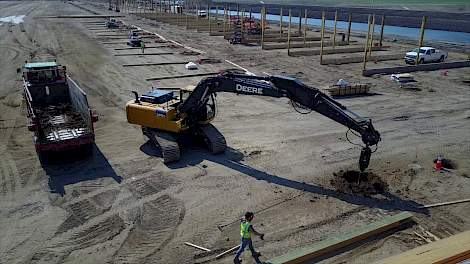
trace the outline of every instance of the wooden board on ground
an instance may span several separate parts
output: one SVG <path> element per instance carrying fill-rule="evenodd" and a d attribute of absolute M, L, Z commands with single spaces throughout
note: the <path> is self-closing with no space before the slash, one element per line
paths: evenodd
<path fill-rule="evenodd" d="M 444 202 L 432 204 L 426 205 L 421 206 L 420 208 L 429 208 L 442 206 L 449 205 L 457 204 L 461 203 L 470 202 L 470 199 L 463 199 L 461 200 L 457 200 L 448 202 Z"/>
<path fill-rule="evenodd" d="M 300 248 L 291 251 L 281 256 L 272 259 L 266 262 L 272 264 L 296 264 L 305 263 L 312 259 L 317 258 L 326 254 L 332 253 L 360 241 L 399 227 L 404 223 L 411 220 L 412 214 L 408 212 L 403 212 L 392 216 L 388 216 L 381 220 L 364 226 L 343 234 Z"/>
<path fill-rule="evenodd" d="M 124 64 L 121 66 L 125 67 L 129 67 L 146 66 L 156 66 L 173 65 L 180 65 L 189 63 L 189 61 L 182 61 L 180 62 L 170 62 L 152 63 L 148 63 L 130 64 Z"/>
<path fill-rule="evenodd" d="M 184 242 L 185 245 L 199 249 L 207 252 L 211 252 L 211 250 L 203 247 L 201 246 L 196 245 L 192 243 L 186 242 Z"/>
<path fill-rule="evenodd" d="M 403 263 L 424 264 L 458 263 L 464 260 L 470 259 L 470 230 L 459 234 L 424 245 L 394 256 L 375 262 L 375 264 L 399 264 Z"/>
<path fill-rule="evenodd" d="M 216 256 L 215 259 L 219 259 L 225 255 L 235 251 L 236 250 L 240 247 L 240 245 L 236 245 L 238 246 L 232 247 L 232 248 L 221 253 Z"/>
<path fill-rule="evenodd" d="M 162 52 L 160 53 L 137 53 L 121 54 L 114 54 L 114 56 L 145 56 L 162 55 L 170 55 L 175 53 L 169 52 Z"/>
<path fill-rule="evenodd" d="M 192 74 L 184 75 L 168 76 L 160 77 L 148 78 L 145 80 L 149 81 L 162 80 L 168 79 L 172 79 L 187 78 L 192 77 L 207 76 L 220 74 L 220 72 L 208 72 L 210 73 L 204 73 Z"/>

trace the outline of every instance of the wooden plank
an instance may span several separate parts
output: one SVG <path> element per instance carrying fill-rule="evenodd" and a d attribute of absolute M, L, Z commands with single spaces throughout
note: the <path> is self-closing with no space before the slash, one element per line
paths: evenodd
<path fill-rule="evenodd" d="M 331 253 L 360 241 L 382 233 L 384 232 L 398 227 L 404 223 L 411 220 L 412 214 L 408 212 L 403 212 L 392 216 L 388 216 L 381 220 L 364 226 L 325 240 L 319 242 L 311 245 L 296 249 L 281 256 L 271 259 L 266 263 L 275 264 L 297 264 L 304 263 L 318 257 Z"/>
<path fill-rule="evenodd" d="M 342 48 L 338 47 L 325 49 L 323 51 L 323 55 L 330 54 L 356 53 L 364 51 L 364 47 L 360 46 L 354 46 L 356 47 L 348 46 L 344 48 Z M 321 51 L 320 49 L 308 49 L 304 50 L 300 50 L 292 51 L 290 52 L 290 56 L 301 56 L 316 55 L 320 55 Z M 385 46 L 380 46 L 378 47 L 372 47 L 373 52 L 374 51 L 379 51 L 384 50 L 389 47 Z"/>
<path fill-rule="evenodd" d="M 121 42 L 100 42 L 100 44 L 125 44 L 128 42 L 124 41 L 119 41 Z"/>
<path fill-rule="evenodd" d="M 211 252 L 211 250 L 197 245 L 187 242 L 184 242 L 185 245 L 199 249 L 207 252 Z"/>
<path fill-rule="evenodd" d="M 57 16 L 42 16 L 38 18 L 105 18 L 114 17 L 112 18 L 121 17 L 126 17 L 123 15 L 61 15 Z"/>
<path fill-rule="evenodd" d="M 172 79 L 187 78 L 192 77 L 205 76 L 216 75 L 221 73 L 219 72 L 209 72 L 211 73 L 206 73 L 192 74 L 184 75 L 168 76 L 160 77 L 148 78 L 145 80 L 150 81 L 159 80 Z"/>
<path fill-rule="evenodd" d="M 156 48 L 163 48 L 171 46 L 169 45 L 160 45 L 158 46 L 145 46 L 145 49 Z M 128 47 L 124 48 L 114 48 L 114 50 L 126 50 L 141 49 L 140 47 Z"/>
<path fill-rule="evenodd" d="M 162 55 L 166 55 L 175 54 L 171 52 L 162 52 L 160 53 L 136 53 L 120 54 L 114 54 L 114 56 L 147 56 Z"/>
<path fill-rule="evenodd" d="M 362 63 L 364 59 L 363 56 L 352 56 L 348 57 L 328 58 L 323 59 L 321 63 L 321 65 L 337 65 L 355 63 Z M 367 61 L 375 61 L 373 62 L 392 60 L 399 60 L 403 58 L 403 53 L 399 52 L 401 53 L 386 54 L 378 55 L 367 56 Z"/>
<path fill-rule="evenodd" d="M 446 238 L 418 247 L 397 255 L 376 262 L 373 264 L 399 264 L 403 263 L 424 264 L 433 264 L 456 263 L 470 258 L 470 230 L 469 230 L 450 237 Z"/>
<path fill-rule="evenodd" d="M 228 250 L 221 253 L 216 256 L 215 255 L 215 259 L 219 259 L 225 255 L 230 253 L 236 250 L 241 246 L 239 245 L 236 246 Z"/>
<path fill-rule="evenodd" d="M 446 202 L 437 203 L 433 204 L 425 205 L 419 207 L 420 209 L 436 207 L 448 205 L 451 205 L 461 203 L 470 202 L 470 199 L 461 199 L 463 200 L 458 200 Z"/>
<path fill-rule="evenodd" d="M 190 62 L 188 61 L 184 61 L 179 62 L 171 62 L 153 63 L 149 63 L 131 64 L 127 64 L 121 65 L 124 67 L 128 67 L 145 66 L 154 66 L 171 65 L 177 65 L 186 64 Z"/>

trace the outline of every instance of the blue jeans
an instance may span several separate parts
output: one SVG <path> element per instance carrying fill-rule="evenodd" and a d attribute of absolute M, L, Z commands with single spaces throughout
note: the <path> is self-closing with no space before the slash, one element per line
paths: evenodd
<path fill-rule="evenodd" d="M 256 263 L 262 263 L 259 259 L 258 254 L 255 250 L 253 246 L 252 241 L 251 239 L 242 238 L 241 240 L 241 244 L 235 256 L 234 262 L 237 263 L 241 254 L 243 253 L 247 245 L 248 245 L 254 259 L 255 259 Z"/>

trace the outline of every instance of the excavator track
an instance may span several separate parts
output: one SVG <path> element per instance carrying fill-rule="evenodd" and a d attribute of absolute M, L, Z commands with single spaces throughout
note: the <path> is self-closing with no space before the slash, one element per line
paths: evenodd
<path fill-rule="evenodd" d="M 143 128 L 143 132 L 150 140 L 161 152 L 163 157 L 164 163 L 168 163 L 178 161 L 180 158 L 180 149 L 178 144 L 175 138 L 171 134 L 146 128 Z"/>
<path fill-rule="evenodd" d="M 226 147 L 226 142 L 225 138 L 213 125 L 209 124 L 199 127 L 199 132 L 200 134 L 203 138 L 209 150 L 212 154 L 217 154 L 222 153 L 225 151 Z"/>

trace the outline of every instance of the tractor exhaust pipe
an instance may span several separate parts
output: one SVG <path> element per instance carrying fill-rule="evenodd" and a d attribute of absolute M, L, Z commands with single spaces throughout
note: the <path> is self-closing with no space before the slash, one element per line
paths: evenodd
<path fill-rule="evenodd" d="M 140 104 L 139 96 L 137 92 L 135 91 L 130 91 L 134 94 L 135 98 L 135 103 Z"/>

